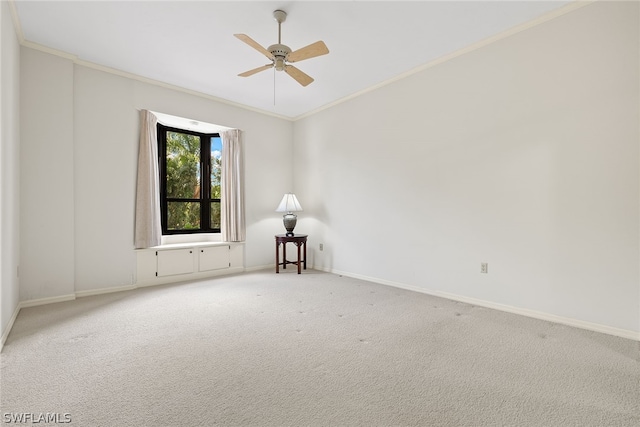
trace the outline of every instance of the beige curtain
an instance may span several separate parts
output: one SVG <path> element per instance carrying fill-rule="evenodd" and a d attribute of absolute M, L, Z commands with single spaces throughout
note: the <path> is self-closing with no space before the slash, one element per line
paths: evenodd
<path fill-rule="evenodd" d="M 244 164 L 242 145 L 242 132 L 237 129 L 233 129 L 219 133 L 222 140 L 222 152 L 221 201 L 221 226 L 222 240 L 228 242 L 245 241 L 245 236 L 244 185 L 243 179 L 244 173 Z"/>
<path fill-rule="evenodd" d="M 157 136 L 157 117 L 147 110 L 142 110 L 141 115 L 137 178 L 135 224 L 135 248 L 145 248 L 160 245 L 162 234 L 160 212 L 159 181 Z"/>

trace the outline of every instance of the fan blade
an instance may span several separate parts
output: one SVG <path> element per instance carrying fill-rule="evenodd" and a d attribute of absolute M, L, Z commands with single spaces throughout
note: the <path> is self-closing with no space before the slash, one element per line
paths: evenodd
<path fill-rule="evenodd" d="M 247 77 L 257 73 L 273 67 L 273 64 L 268 64 L 263 66 L 238 74 L 238 76 L 245 77 Z"/>
<path fill-rule="evenodd" d="M 244 34 L 234 34 L 234 36 L 260 52 L 265 55 L 268 59 L 273 60 L 273 55 L 267 50 L 251 38 L 248 36 Z"/>
<path fill-rule="evenodd" d="M 291 65 L 285 65 L 284 71 L 288 74 L 303 86 L 307 86 L 315 80 L 297 68 Z"/>
<path fill-rule="evenodd" d="M 287 57 L 287 62 L 294 62 L 303 60 L 327 54 L 330 52 L 327 47 L 323 41 L 318 41 L 307 46 L 290 53 Z"/>

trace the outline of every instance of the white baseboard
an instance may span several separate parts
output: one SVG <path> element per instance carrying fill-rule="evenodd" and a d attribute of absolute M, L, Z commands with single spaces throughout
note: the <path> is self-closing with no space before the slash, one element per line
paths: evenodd
<path fill-rule="evenodd" d="M 61 302 L 74 300 L 76 297 L 75 293 L 73 294 L 64 295 L 60 296 L 43 298 L 30 300 L 26 300 L 19 303 L 19 308 L 24 308 L 43 305 Z"/>
<path fill-rule="evenodd" d="M 136 289 L 138 287 L 135 285 L 128 285 L 124 286 L 109 288 L 103 288 L 92 290 L 76 291 L 75 294 L 76 297 L 79 298 L 105 294 L 117 292 L 128 291 Z"/>
<path fill-rule="evenodd" d="M 0 338 L 0 354 L 7 339 L 9 334 L 11 331 L 17 317 L 21 308 L 20 304 L 19 303 L 9 321 L 5 330 Z"/>
<path fill-rule="evenodd" d="M 403 289 L 452 300 L 519 315 L 573 327 L 606 334 L 628 339 L 640 342 L 640 332 L 612 327 L 605 325 L 559 316 L 552 314 L 478 299 L 444 292 L 431 290 L 396 282 L 335 270 L 329 270 L 325 269 L 323 271 L 389 286 Z"/>
<path fill-rule="evenodd" d="M 270 264 L 258 266 L 247 268 L 244 270 L 247 272 L 259 271 L 268 270 L 272 270 L 275 274 L 275 263 L 271 264 Z M 307 266 L 306 270 L 312 270 L 316 269 L 314 266 L 308 263 Z M 297 268 L 294 263 L 293 266 L 288 268 L 293 268 L 293 269 Z M 331 272 L 327 270 L 318 269 L 317 270 L 322 271 Z"/>
<path fill-rule="evenodd" d="M 273 264 L 267 264 L 269 265 L 265 265 L 250 267 L 245 269 L 246 272 L 251 272 L 264 270 L 269 269 L 274 269 L 275 271 L 275 265 Z"/>

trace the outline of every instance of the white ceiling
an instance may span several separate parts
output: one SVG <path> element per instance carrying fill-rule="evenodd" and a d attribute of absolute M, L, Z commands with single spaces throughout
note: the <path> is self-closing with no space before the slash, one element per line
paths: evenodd
<path fill-rule="evenodd" d="M 14 0 L 21 34 L 27 45 L 34 43 L 76 56 L 79 60 L 97 64 L 198 92 L 288 118 L 295 118 L 394 78 L 426 64 L 567 5 L 571 1 L 349 1 L 98 1 Z M 277 24 L 272 14 L 278 8 L 289 14 L 282 26 L 282 42 L 295 50 L 321 39 L 330 49 L 330 54 L 295 63 L 297 67 L 316 80 L 304 88 L 285 73 L 268 70 L 247 78 L 238 77 L 237 74 L 268 63 L 264 56 L 234 37 L 233 33 L 245 33 L 265 47 L 277 42 Z"/>

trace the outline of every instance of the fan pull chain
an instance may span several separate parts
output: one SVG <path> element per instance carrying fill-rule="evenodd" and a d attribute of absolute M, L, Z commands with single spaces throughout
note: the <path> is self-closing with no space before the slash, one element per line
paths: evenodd
<path fill-rule="evenodd" d="M 276 81 L 276 71 L 274 66 L 273 71 L 273 104 L 275 107 L 276 103 L 276 87 L 275 89 Z"/>

